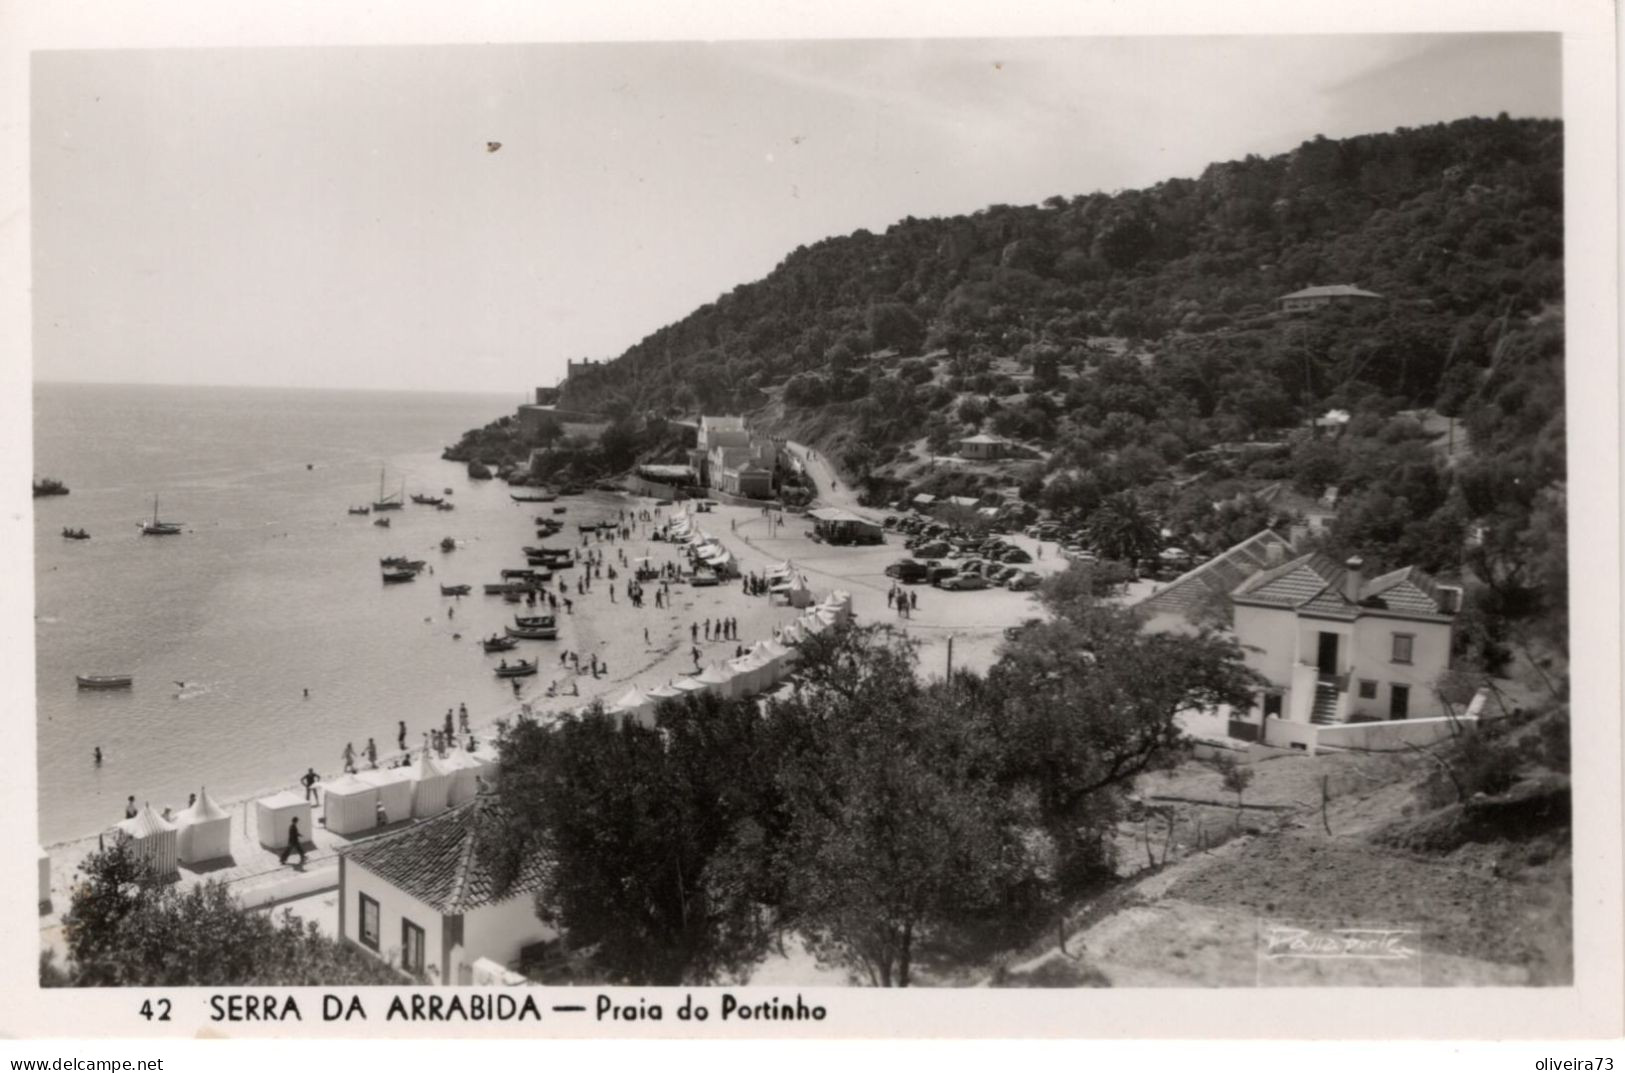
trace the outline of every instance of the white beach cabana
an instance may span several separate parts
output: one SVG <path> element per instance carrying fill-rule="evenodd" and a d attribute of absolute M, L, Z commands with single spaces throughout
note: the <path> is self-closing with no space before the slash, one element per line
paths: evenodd
<path fill-rule="evenodd" d="M 178 871 L 178 832 L 175 825 L 165 820 L 148 804 L 134 817 L 122 821 L 116 826 L 122 836 L 128 839 L 134 853 L 145 861 L 159 878 L 172 876 Z"/>
<path fill-rule="evenodd" d="M 706 667 L 695 679 L 705 685 L 709 690 L 725 700 L 738 695 L 743 691 L 733 672 L 722 663 L 718 662 Z"/>
<path fill-rule="evenodd" d="M 772 663 L 772 678 L 775 683 L 788 676 L 797 657 L 796 651 L 787 645 L 776 641 L 763 641 L 757 647 Z"/>
<path fill-rule="evenodd" d="M 378 788 L 355 775 L 347 774 L 323 784 L 323 800 L 324 820 L 327 830 L 336 834 L 349 835 L 377 827 Z"/>
<path fill-rule="evenodd" d="M 653 726 L 656 703 L 650 696 L 634 685 L 613 702 L 608 711 L 644 726 Z"/>
<path fill-rule="evenodd" d="M 312 810 L 310 802 L 300 793 L 293 791 L 285 791 L 255 801 L 257 835 L 261 845 L 267 849 L 280 850 L 288 844 L 288 831 L 291 820 L 298 818 L 300 832 L 305 840 L 310 840 L 312 829 L 311 816 Z"/>
<path fill-rule="evenodd" d="M 709 685 L 695 677 L 690 676 L 676 679 L 671 683 L 671 687 L 683 696 L 687 696 L 704 692 L 709 690 Z"/>
<path fill-rule="evenodd" d="M 685 694 L 668 684 L 650 689 L 646 694 L 657 710 L 663 702 L 679 700 Z"/>
<path fill-rule="evenodd" d="M 214 802 L 205 788 L 200 788 L 197 800 L 176 816 L 178 859 L 187 864 L 215 860 L 231 856 L 230 844 L 231 834 L 231 814 Z"/>
<path fill-rule="evenodd" d="M 728 661 L 728 666 L 735 676 L 736 688 L 736 696 L 750 695 L 761 691 L 771 680 L 769 673 L 769 663 L 758 656 L 752 651 Z"/>
<path fill-rule="evenodd" d="M 486 761 L 475 754 L 460 751 L 448 753 L 444 763 L 452 774 L 449 802 L 453 807 L 463 804 L 476 798 L 480 790 L 480 781 L 482 777 L 489 779 L 494 773 L 495 763 Z"/>
<path fill-rule="evenodd" d="M 386 823 L 394 823 L 412 816 L 415 776 L 411 768 L 369 770 L 358 773 L 355 777 L 377 789 L 377 803 L 382 806 Z"/>
<path fill-rule="evenodd" d="M 430 750 L 425 750 L 417 763 L 412 767 L 405 769 L 413 773 L 413 793 L 411 815 L 415 818 L 423 818 L 439 814 L 449 806 L 449 797 L 453 781 L 453 771 Z"/>

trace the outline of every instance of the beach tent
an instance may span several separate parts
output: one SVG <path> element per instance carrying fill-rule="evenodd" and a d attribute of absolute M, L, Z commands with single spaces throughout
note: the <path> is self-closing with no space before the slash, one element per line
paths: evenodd
<path fill-rule="evenodd" d="M 648 694 L 633 686 L 609 707 L 609 711 L 620 715 L 625 719 L 630 720 L 644 726 L 653 726 L 656 703 Z"/>
<path fill-rule="evenodd" d="M 449 803 L 454 807 L 472 800 L 479 795 L 481 776 L 489 779 L 494 776 L 494 765 L 473 754 L 462 751 L 449 753 L 445 760 L 445 766 L 453 773 L 449 799 Z"/>
<path fill-rule="evenodd" d="M 175 821 L 178 828 L 178 860 L 188 864 L 224 858 L 231 856 L 231 814 L 214 802 L 205 789 L 201 789 L 196 802 L 178 814 Z"/>
<path fill-rule="evenodd" d="M 413 775 L 413 790 L 411 815 L 415 818 L 422 818 L 439 814 L 448 807 L 453 778 L 452 770 L 430 750 L 425 750 L 420 759 L 410 770 Z"/>
<path fill-rule="evenodd" d="M 668 685 L 662 685 L 650 690 L 646 694 L 656 710 L 663 702 L 679 700 L 684 694 Z"/>
<path fill-rule="evenodd" d="M 280 850 L 288 844 L 288 832 L 290 821 L 297 817 L 302 835 L 307 842 L 313 830 L 311 820 L 311 806 L 304 796 L 294 791 L 284 791 L 255 801 L 256 819 L 256 828 L 260 844 L 269 849 Z"/>
<path fill-rule="evenodd" d="M 368 830 L 378 826 L 377 811 L 379 796 L 378 788 L 355 775 L 347 774 L 323 784 L 323 804 L 325 827 L 332 833 L 346 835 Z"/>
<path fill-rule="evenodd" d="M 672 688 L 678 691 L 680 695 L 696 694 L 708 690 L 709 685 L 695 677 L 684 677 L 674 680 L 671 684 Z"/>
<path fill-rule="evenodd" d="M 155 874 L 160 877 L 173 876 L 177 871 L 178 854 L 177 829 L 171 822 L 164 820 L 148 803 L 137 815 L 118 824 L 118 830 L 128 839 L 135 854 L 149 864 Z"/>
<path fill-rule="evenodd" d="M 814 636 L 825 632 L 831 624 L 816 614 L 810 613 L 797 620 L 805 636 Z"/>
<path fill-rule="evenodd" d="M 736 681 L 736 675 L 720 661 L 705 668 L 696 678 L 718 696 L 726 699 L 737 695 L 743 691 Z"/>
<path fill-rule="evenodd" d="M 770 675 L 770 663 L 752 652 L 729 661 L 728 666 L 735 676 L 736 696 L 750 695 L 759 692 L 773 681 Z"/>
<path fill-rule="evenodd" d="M 410 768 L 368 770 L 358 773 L 356 777 L 377 789 L 378 803 L 384 811 L 386 823 L 394 823 L 411 817 L 414 800 L 415 774 Z"/>
<path fill-rule="evenodd" d="M 769 566 L 766 571 L 766 576 L 770 579 L 779 579 L 786 578 L 793 572 L 793 563 L 789 559 L 783 562 Z"/>
<path fill-rule="evenodd" d="M 791 673 L 793 664 L 797 657 L 796 650 L 776 640 L 761 642 L 758 647 L 763 655 L 771 661 L 771 677 L 773 682 L 781 681 Z"/>

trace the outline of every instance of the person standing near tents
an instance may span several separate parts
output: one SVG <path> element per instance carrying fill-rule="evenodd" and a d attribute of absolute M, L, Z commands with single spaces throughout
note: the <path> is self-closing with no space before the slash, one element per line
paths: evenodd
<path fill-rule="evenodd" d="M 356 754 L 352 743 L 347 742 L 342 754 L 342 758 L 344 765 L 344 769 L 346 773 L 355 773 L 355 762 Z"/>
<path fill-rule="evenodd" d="M 404 753 L 407 749 L 407 732 L 406 725 L 403 720 L 399 721 L 398 732 L 398 747 Z"/>
<path fill-rule="evenodd" d="M 300 783 L 305 787 L 305 798 L 307 802 L 311 800 L 315 797 L 314 786 L 320 780 L 320 776 L 315 773 L 313 768 L 308 768 L 306 774 L 299 779 Z"/>
<path fill-rule="evenodd" d="M 377 758 L 378 752 L 377 747 L 373 738 L 369 737 L 364 752 L 371 769 L 377 769 Z"/>
<path fill-rule="evenodd" d="M 290 820 L 287 845 L 283 848 L 280 858 L 280 863 L 285 864 L 292 852 L 297 851 L 300 857 L 299 866 L 303 868 L 307 859 L 307 853 L 304 847 L 297 816 Z"/>
<path fill-rule="evenodd" d="M 132 819 L 136 817 L 139 811 L 135 803 L 135 799 L 134 795 L 130 795 L 127 800 L 125 815 L 126 819 Z"/>

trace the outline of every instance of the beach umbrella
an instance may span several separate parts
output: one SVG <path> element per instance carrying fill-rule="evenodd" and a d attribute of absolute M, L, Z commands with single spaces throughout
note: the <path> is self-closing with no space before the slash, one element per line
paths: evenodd
<path fill-rule="evenodd" d="M 177 853 L 179 861 L 189 863 L 212 860 L 230 856 L 231 814 L 214 802 L 205 789 L 201 788 L 197 800 L 189 807 L 178 814 L 175 821 L 178 830 Z"/>

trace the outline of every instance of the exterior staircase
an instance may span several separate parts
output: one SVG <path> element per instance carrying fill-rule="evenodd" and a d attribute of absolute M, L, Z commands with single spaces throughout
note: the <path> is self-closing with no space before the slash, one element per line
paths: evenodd
<path fill-rule="evenodd" d="M 1321 681 L 1316 684 L 1315 693 L 1311 714 L 1311 723 L 1321 725 L 1331 725 L 1340 721 L 1336 718 L 1339 692 L 1335 682 Z"/>

